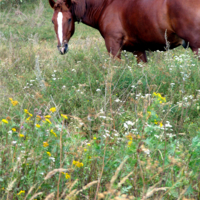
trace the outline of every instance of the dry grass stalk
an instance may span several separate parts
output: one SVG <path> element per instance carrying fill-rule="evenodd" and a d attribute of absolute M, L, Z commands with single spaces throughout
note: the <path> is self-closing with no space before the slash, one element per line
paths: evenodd
<path fill-rule="evenodd" d="M 125 183 L 125 181 L 134 173 L 132 172 L 131 172 L 126 176 L 119 182 L 117 187 L 119 187 L 117 188 L 121 187 L 121 185 Z"/>
<path fill-rule="evenodd" d="M 103 161 L 101 173 L 98 181 L 96 192 L 94 200 L 96 200 L 99 192 L 100 184 L 104 169 L 105 163 L 105 158 L 106 148 L 105 146 L 104 151 Z"/>
<path fill-rule="evenodd" d="M 78 181 L 78 180 L 77 178 L 74 182 L 69 185 L 64 189 L 62 195 L 61 193 L 61 198 L 64 198 L 65 194 L 66 196 L 66 192 L 68 189 L 70 193 L 71 191 L 74 186 Z"/>
<path fill-rule="evenodd" d="M 181 200 L 183 196 L 187 190 L 189 188 L 187 188 L 183 190 L 180 195 L 178 199 L 176 200 Z"/>
<path fill-rule="evenodd" d="M 77 189 L 75 189 L 68 194 L 65 198 L 65 200 L 68 200 L 69 198 L 79 194 L 81 192 L 89 188 L 95 184 L 99 183 L 97 182 L 99 181 L 94 181 L 89 183 L 80 190 L 77 191 Z"/>
<path fill-rule="evenodd" d="M 26 195 L 24 200 L 26 200 L 28 196 L 32 191 L 35 187 L 36 185 L 37 184 L 34 185 L 31 187 Z"/>
<path fill-rule="evenodd" d="M 71 197 L 76 193 L 77 189 L 75 189 L 71 191 L 65 198 L 65 200 L 67 200 Z"/>
<path fill-rule="evenodd" d="M 61 198 L 61 199 L 65 197 L 63 196 L 65 196 L 68 189 L 68 187 L 66 187 L 63 191 L 60 198 Z"/>
<path fill-rule="evenodd" d="M 53 199 L 55 195 L 53 191 L 52 193 L 48 195 L 45 199 L 46 200 L 53 200 Z"/>
<path fill-rule="evenodd" d="M 70 115 L 66 115 L 78 121 L 80 125 L 79 126 L 80 128 L 83 124 L 86 129 L 87 127 L 87 125 L 83 122 L 81 118 L 74 116 Z"/>
<path fill-rule="evenodd" d="M 168 187 L 162 187 L 160 188 L 155 188 L 152 190 L 149 191 L 149 193 L 148 191 L 146 195 L 142 197 L 142 200 L 145 200 L 150 197 L 156 192 L 161 191 L 166 191 L 166 190 L 170 188 Z"/>
<path fill-rule="evenodd" d="M 7 192 L 11 191 L 17 179 L 14 179 L 8 186 L 6 190 L 6 192 Z"/>
<path fill-rule="evenodd" d="M 65 120 L 63 118 L 62 129 L 60 133 L 60 168 L 62 168 L 62 156 L 63 152 L 62 147 L 62 134 Z M 59 177 L 57 185 L 57 199 L 59 199 L 59 187 L 61 176 L 61 172 L 59 172 Z"/>
<path fill-rule="evenodd" d="M 115 172 L 114 176 L 111 178 L 110 185 L 110 189 L 109 189 L 110 191 L 114 183 L 118 176 L 118 175 L 124 164 L 127 160 L 129 158 L 126 158 L 119 166 Z"/>
<path fill-rule="evenodd" d="M 76 192 L 76 195 L 85 190 L 89 188 L 95 184 L 99 183 L 97 182 L 99 181 L 93 181 L 89 183 L 80 190 Z"/>
<path fill-rule="evenodd" d="M 74 186 L 78 181 L 80 179 L 76 179 L 71 185 L 69 189 L 70 193 L 71 191 Z"/>
<path fill-rule="evenodd" d="M 29 199 L 32 200 L 38 196 L 44 193 L 42 192 L 40 192 L 35 194 Z"/>
<path fill-rule="evenodd" d="M 49 172 L 44 179 L 45 180 L 47 180 L 53 176 L 58 172 L 60 173 L 61 172 L 66 172 L 67 170 L 68 169 L 61 168 L 59 169 L 54 169 L 54 170 Z"/>

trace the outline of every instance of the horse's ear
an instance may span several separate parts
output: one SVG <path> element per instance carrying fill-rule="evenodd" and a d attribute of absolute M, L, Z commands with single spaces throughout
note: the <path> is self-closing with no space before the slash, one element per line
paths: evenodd
<path fill-rule="evenodd" d="M 54 8 L 55 2 L 54 0 L 49 0 L 49 3 L 52 8 Z"/>

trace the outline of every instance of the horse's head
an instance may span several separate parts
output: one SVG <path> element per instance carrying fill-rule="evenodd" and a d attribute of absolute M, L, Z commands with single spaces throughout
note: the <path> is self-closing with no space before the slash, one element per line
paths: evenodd
<path fill-rule="evenodd" d="M 56 33 L 58 41 L 58 50 L 59 50 L 61 54 L 65 54 L 67 52 L 68 48 L 68 43 L 71 37 L 74 33 L 75 29 L 75 21 L 80 21 L 81 18 L 84 13 L 84 9 L 81 7 L 85 8 L 85 5 L 83 6 L 77 4 L 76 0 L 57 0 L 57 2 L 56 2 L 53 0 L 49 0 L 49 2 L 50 6 L 54 9 L 54 13 L 52 19 L 52 21 L 54 25 L 54 29 Z"/>
<path fill-rule="evenodd" d="M 73 17 L 69 7 L 68 6 L 65 1 L 60 1 L 54 2 L 54 0 L 49 0 L 49 2 L 51 6 L 54 10 L 54 13 L 52 18 L 52 22 L 54 25 L 54 29 L 56 33 L 58 41 L 58 50 L 59 50 L 61 54 L 65 54 L 67 52 L 68 48 L 68 42 L 73 34 L 75 29 L 75 26 Z"/>

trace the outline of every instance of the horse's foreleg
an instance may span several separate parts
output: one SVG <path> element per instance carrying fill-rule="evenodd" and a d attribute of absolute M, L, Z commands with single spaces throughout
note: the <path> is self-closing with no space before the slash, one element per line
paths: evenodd
<path fill-rule="evenodd" d="M 112 54 L 114 58 L 118 58 L 121 59 L 121 45 L 120 40 L 117 39 L 113 37 L 106 37 L 105 40 L 105 44 L 108 52 Z"/>
<path fill-rule="evenodd" d="M 141 62 L 141 61 L 145 63 L 147 62 L 147 58 L 146 53 L 145 51 L 134 51 L 133 54 L 137 56 L 137 63 Z"/>

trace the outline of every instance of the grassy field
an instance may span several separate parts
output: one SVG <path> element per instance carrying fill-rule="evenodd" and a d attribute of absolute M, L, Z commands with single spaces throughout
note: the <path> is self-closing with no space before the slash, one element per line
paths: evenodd
<path fill-rule="evenodd" d="M 51 19 L 53 12 L 46 0 L 30 3 L 23 1 L 19 6 L 6 6 L 0 3 L 0 151 L 0 200 L 25 199 L 36 200 L 49 199 L 64 199 L 71 200 L 86 199 L 125 200 L 132 199 L 143 200 L 147 199 L 158 200 L 200 200 L 200 77 L 200 65 L 198 60 L 189 49 L 185 50 L 181 47 L 165 52 L 148 52 L 148 63 L 136 65 L 136 60 L 131 53 L 123 52 L 121 61 L 115 61 L 110 58 L 106 50 L 103 40 L 98 31 L 83 24 L 76 24 L 76 32 L 69 44 L 69 52 L 62 57 L 57 50 L 57 42 Z"/>

